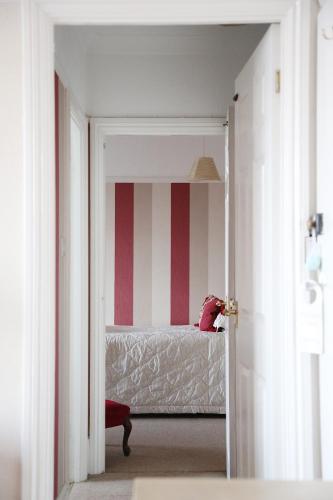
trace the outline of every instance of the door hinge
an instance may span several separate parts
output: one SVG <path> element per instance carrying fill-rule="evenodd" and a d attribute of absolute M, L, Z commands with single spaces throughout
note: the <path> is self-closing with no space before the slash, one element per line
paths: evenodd
<path fill-rule="evenodd" d="M 275 92 L 279 94 L 280 93 L 281 85 L 281 74 L 280 70 L 276 70 L 275 73 Z"/>

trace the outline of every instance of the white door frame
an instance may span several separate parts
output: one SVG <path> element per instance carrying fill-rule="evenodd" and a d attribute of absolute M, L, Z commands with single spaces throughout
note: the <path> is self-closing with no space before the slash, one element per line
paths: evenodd
<path fill-rule="evenodd" d="M 175 3 L 158 0 L 153 3 L 130 0 L 120 3 L 116 0 L 96 3 L 92 0 L 61 2 L 54 0 L 22 0 L 24 103 L 25 262 L 25 346 L 23 355 L 24 369 L 24 407 L 22 441 L 22 499 L 47 500 L 53 497 L 53 454 L 55 321 L 55 189 L 54 146 L 54 103 L 53 78 L 54 74 L 53 33 L 54 24 L 166 25 L 281 22 L 282 59 L 281 70 L 282 127 L 281 180 L 284 188 L 280 194 L 282 210 L 280 227 L 276 229 L 281 236 L 281 267 L 284 271 L 278 284 L 283 314 L 282 342 L 285 355 L 282 380 L 280 380 L 282 399 L 282 421 L 280 425 L 284 430 L 281 471 L 281 477 L 300 477 L 302 426 L 299 404 L 299 357 L 297 351 L 296 327 L 297 321 L 296 299 L 300 269 L 302 264 L 302 244 L 303 234 L 299 224 L 304 221 L 304 203 L 302 194 L 310 176 L 310 163 L 314 147 L 311 110 L 315 99 L 312 83 L 316 75 L 307 70 L 313 66 L 315 41 L 312 28 L 316 23 L 317 2 L 313 0 L 241 0 L 199 1 L 189 6 L 185 0 Z M 100 471 L 101 462 L 95 453 L 89 470 Z M 304 154 L 304 144 L 310 149 Z M 93 316 L 93 325 L 98 320 Z"/>
<path fill-rule="evenodd" d="M 59 380 L 59 410 L 63 412 L 59 417 L 59 435 L 61 426 L 61 437 L 62 455 L 59 464 L 61 468 L 61 484 L 82 480 L 87 477 L 88 449 L 88 326 L 88 165 L 88 121 L 70 90 L 61 81 L 59 99 L 60 114 L 59 121 L 60 177 L 61 181 L 60 196 L 60 263 L 61 277 L 60 282 L 61 312 L 60 323 L 58 376 Z M 80 132 L 79 154 L 80 165 L 73 166 L 71 154 L 72 139 L 71 134 L 71 122 L 72 118 Z"/>
<path fill-rule="evenodd" d="M 58 455 L 58 477 L 59 481 L 56 490 L 60 484 L 69 482 L 68 460 L 69 456 L 69 400 L 70 400 L 68 383 L 69 377 L 70 311 L 70 281 L 69 277 L 70 271 L 70 250 L 69 246 L 70 238 L 70 217 L 67 216 L 70 211 L 70 130 L 70 94 L 60 80 L 58 81 L 59 90 L 59 203 L 59 270 L 60 274 L 59 279 L 59 309 L 60 313 L 59 322 L 59 334 L 58 379 L 59 389 L 58 396 L 59 400 L 58 407 L 58 423 L 59 429 L 58 444 L 59 448 Z"/>
<path fill-rule="evenodd" d="M 216 135 L 223 136 L 225 132 L 223 125 L 225 118 L 94 118 L 90 120 L 91 132 L 91 270 L 91 327 L 90 331 L 91 345 L 91 365 L 90 369 L 91 379 L 90 438 L 90 472 L 98 474 L 105 470 L 105 407 L 104 403 L 105 397 L 105 265 L 105 192 L 106 180 L 104 160 L 104 144 L 108 136 L 121 135 L 206 135 Z M 145 178 L 143 182 L 161 182 L 161 178 L 152 178 Z M 163 181 L 171 181 L 170 177 L 166 177 Z"/>
<path fill-rule="evenodd" d="M 69 165 L 70 201 L 70 229 L 68 253 L 70 257 L 69 282 L 70 321 L 69 336 L 69 365 L 68 369 L 69 377 L 69 436 L 69 477 L 70 481 L 78 482 L 86 479 L 88 471 L 88 321 L 89 302 L 88 295 L 88 120 L 75 101 L 72 95 L 70 95 L 70 118 L 69 131 L 73 120 L 79 131 L 79 165 L 73 163 L 72 155 L 70 155 Z M 70 132 L 70 150 L 72 153 L 72 137 Z"/>

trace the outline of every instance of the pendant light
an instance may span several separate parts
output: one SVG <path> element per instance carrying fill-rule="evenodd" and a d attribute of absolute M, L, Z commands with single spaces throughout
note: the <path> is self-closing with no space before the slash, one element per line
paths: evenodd
<path fill-rule="evenodd" d="M 216 166 L 214 159 L 211 157 L 205 156 L 205 138 L 203 135 L 203 155 L 194 163 L 189 176 L 193 181 L 220 181 L 221 179 Z"/>

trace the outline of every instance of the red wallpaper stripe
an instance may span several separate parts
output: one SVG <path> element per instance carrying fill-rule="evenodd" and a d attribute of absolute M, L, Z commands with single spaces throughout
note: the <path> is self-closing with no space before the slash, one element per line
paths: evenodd
<path fill-rule="evenodd" d="M 190 236 L 190 184 L 175 183 L 171 185 L 171 320 L 171 325 L 189 324 L 189 258 Z"/>
<path fill-rule="evenodd" d="M 55 191 L 55 198 L 56 216 L 55 227 L 56 233 L 55 237 L 56 245 L 55 278 L 56 284 L 55 298 L 56 302 L 55 307 L 55 413 L 54 436 L 54 498 L 58 497 L 58 456 L 59 424 L 59 292 L 60 294 L 59 285 L 60 258 L 59 247 L 60 241 L 59 233 L 60 235 L 59 220 L 60 216 L 59 199 L 60 190 L 59 179 L 60 175 L 59 154 L 59 79 L 57 74 L 55 73 L 54 83 L 55 101 Z"/>
<path fill-rule="evenodd" d="M 115 186 L 115 287 L 114 308 L 115 324 L 122 325 L 133 325 L 133 265 L 134 243 L 134 184 L 124 183 L 117 183 Z"/>

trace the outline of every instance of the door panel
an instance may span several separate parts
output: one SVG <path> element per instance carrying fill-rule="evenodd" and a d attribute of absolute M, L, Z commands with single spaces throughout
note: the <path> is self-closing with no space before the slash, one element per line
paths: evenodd
<path fill-rule="evenodd" d="M 235 360 L 229 359 L 229 364 L 235 363 L 235 390 L 237 475 L 241 477 L 269 478 L 271 450 L 273 446 L 272 429 L 272 413 L 274 409 L 274 396 L 272 392 L 272 355 L 273 273 L 273 196 L 275 173 L 279 158 L 279 138 L 273 134 L 279 120 L 279 97 L 275 90 L 275 73 L 279 66 L 279 25 L 272 25 L 239 75 L 236 81 L 236 91 L 238 99 L 235 105 L 235 152 L 234 165 L 229 165 L 229 172 L 234 166 L 234 208 L 230 208 L 230 197 L 225 199 L 230 211 L 234 210 L 234 234 L 235 252 L 234 275 L 234 292 L 238 302 L 239 313 L 238 326 L 235 335 Z M 226 272 L 228 280 L 233 276 Z M 230 395 L 234 393 L 231 387 Z"/>

